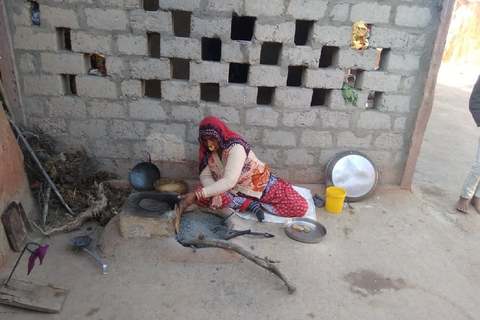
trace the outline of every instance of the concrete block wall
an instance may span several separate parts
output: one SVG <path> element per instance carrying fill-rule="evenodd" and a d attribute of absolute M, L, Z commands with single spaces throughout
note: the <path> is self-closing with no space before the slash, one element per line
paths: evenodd
<path fill-rule="evenodd" d="M 358 150 L 368 155 L 379 168 L 379 185 L 399 185 L 409 146 L 439 19 L 440 0 L 400 1 L 242 0 L 37 0 L 42 24 L 35 26 L 30 18 L 32 3 L 28 1 L 4 0 L 10 29 L 24 110 L 29 125 L 39 127 L 59 141 L 63 151 L 75 150 L 82 146 L 103 165 L 101 169 L 117 172 L 124 178 L 135 164 L 148 158 L 144 151 L 149 151 L 165 177 L 197 178 L 198 124 L 204 116 L 213 115 L 219 117 L 248 140 L 259 157 L 270 165 L 276 173 L 294 183 L 323 183 L 326 163 L 335 153 L 347 150 Z M 369 47 L 363 51 L 350 49 L 352 25 L 362 19 L 370 26 Z M 358 91 L 358 104 L 345 103 L 342 94 L 342 86 L 348 73 L 355 75 L 354 85 Z M 89 75 L 90 54 L 105 55 L 107 76 Z M 237 26 L 231 23 L 238 18 L 250 17 Z M 247 39 L 241 38 L 251 26 L 252 35 Z"/>

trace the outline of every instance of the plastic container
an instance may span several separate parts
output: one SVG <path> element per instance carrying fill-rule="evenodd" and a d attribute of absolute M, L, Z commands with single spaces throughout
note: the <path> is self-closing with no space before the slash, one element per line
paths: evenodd
<path fill-rule="evenodd" d="M 333 213 L 340 213 L 342 210 L 343 205 L 346 195 L 346 190 L 342 188 L 338 187 L 328 187 L 326 190 L 326 201 L 325 208 L 328 212 Z"/>

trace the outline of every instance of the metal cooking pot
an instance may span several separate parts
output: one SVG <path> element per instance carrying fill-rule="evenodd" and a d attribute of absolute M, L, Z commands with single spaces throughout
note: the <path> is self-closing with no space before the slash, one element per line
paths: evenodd
<path fill-rule="evenodd" d="M 159 180 L 161 176 L 160 171 L 156 165 L 151 162 L 151 155 L 147 152 L 149 156 L 149 162 L 142 162 L 134 166 L 130 173 L 129 179 L 131 184 L 133 188 L 139 191 L 151 191 L 155 189 L 154 185 L 155 181 Z"/>

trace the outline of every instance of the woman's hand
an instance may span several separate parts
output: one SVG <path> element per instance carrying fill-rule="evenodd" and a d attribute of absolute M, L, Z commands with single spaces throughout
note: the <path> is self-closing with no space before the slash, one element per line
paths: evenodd
<path fill-rule="evenodd" d="M 196 195 L 194 192 L 190 192 L 192 193 L 189 193 L 178 196 L 179 199 L 185 199 L 180 209 L 180 213 L 182 214 L 186 209 L 194 203 L 197 198 L 196 199 Z"/>
<path fill-rule="evenodd" d="M 211 196 L 210 207 L 210 208 L 215 210 L 216 209 L 221 209 L 222 207 L 222 199 L 221 195 L 216 195 L 212 197 Z"/>

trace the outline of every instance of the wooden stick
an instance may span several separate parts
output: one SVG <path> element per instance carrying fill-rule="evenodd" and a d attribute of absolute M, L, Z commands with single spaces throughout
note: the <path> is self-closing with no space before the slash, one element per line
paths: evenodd
<path fill-rule="evenodd" d="M 50 198 L 51 188 L 52 187 L 48 186 L 46 191 L 44 207 L 43 208 L 43 228 L 45 228 L 47 215 L 48 214 L 48 210 Z"/>
<path fill-rule="evenodd" d="M 234 243 L 225 240 L 208 238 L 204 238 L 203 232 L 198 238 L 194 239 L 186 239 L 179 241 L 182 245 L 187 246 L 194 246 L 198 245 L 205 246 L 222 248 L 228 250 L 234 251 L 243 256 L 249 260 L 273 273 L 279 277 L 283 281 L 287 287 L 289 293 L 291 294 L 296 291 L 296 287 L 288 278 L 270 259 L 266 260 L 259 257 L 255 255 L 250 251 Z"/>

